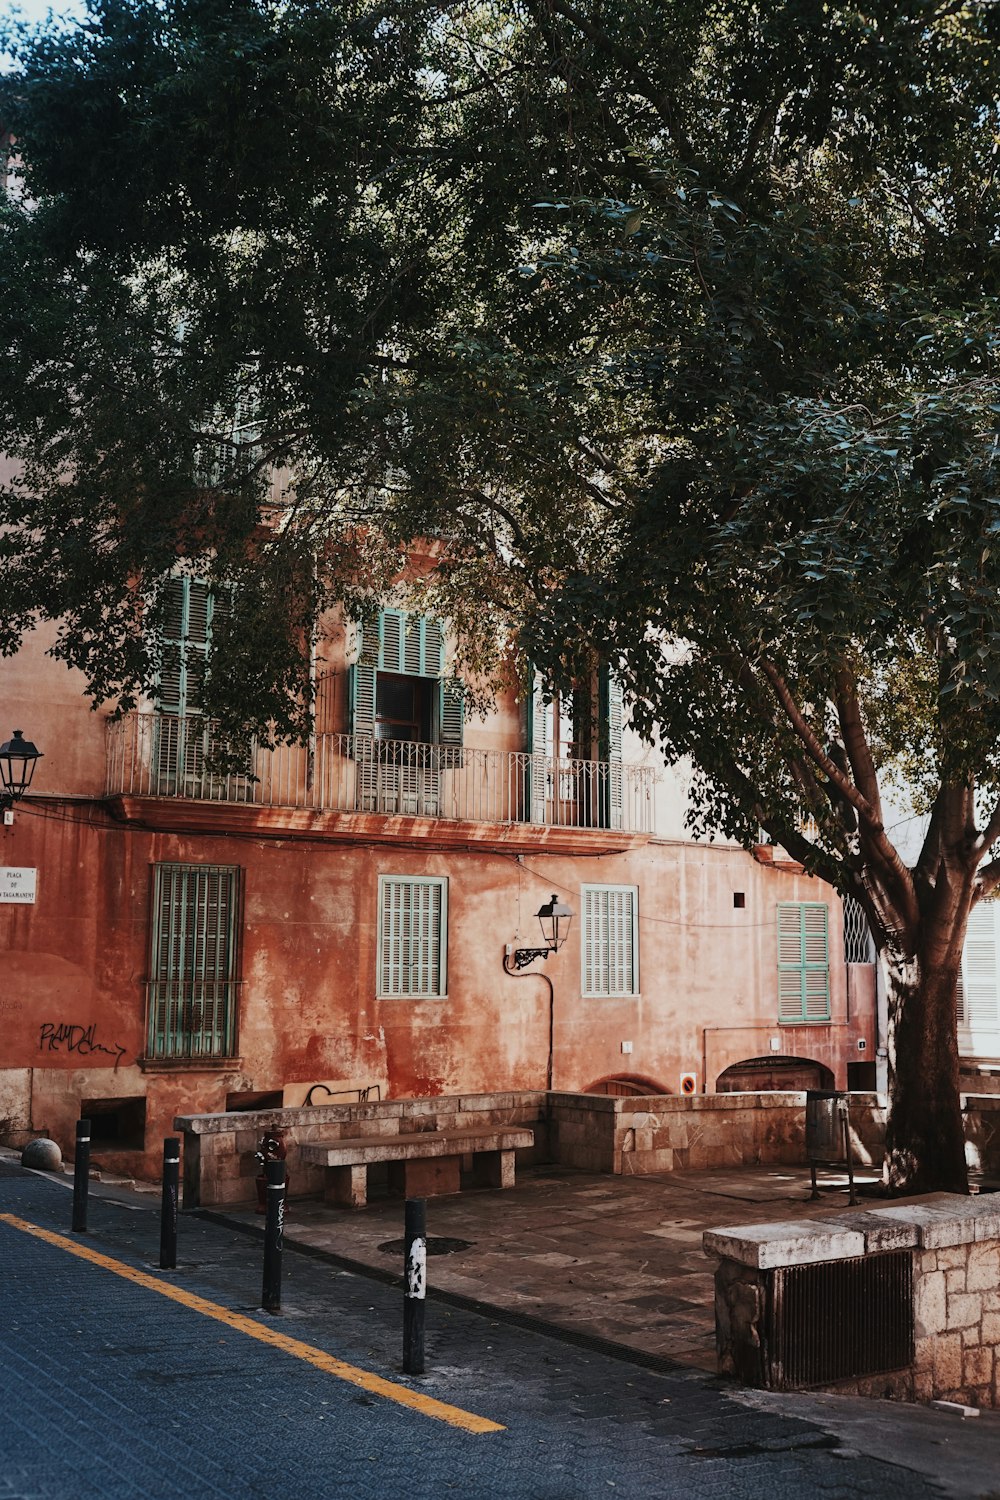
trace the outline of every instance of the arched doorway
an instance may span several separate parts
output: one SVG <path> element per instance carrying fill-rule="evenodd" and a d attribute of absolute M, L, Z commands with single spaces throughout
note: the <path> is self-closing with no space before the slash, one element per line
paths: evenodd
<path fill-rule="evenodd" d="M 588 1094 L 621 1097 L 626 1097 L 669 1094 L 670 1090 L 651 1079 L 640 1076 L 620 1075 L 597 1080 L 586 1087 L 583 1092 Z"/>
<path fill-rule="evenodd" d="M 829 1068 L 813 1060 L 791 1056 L 772 1055 L 753 1058 L 736 1063 L 725 1069 L 716 1081 L 716 1093 L 738 1092 L 824 1090 L 833 1089 L 834 1076 Z"/>

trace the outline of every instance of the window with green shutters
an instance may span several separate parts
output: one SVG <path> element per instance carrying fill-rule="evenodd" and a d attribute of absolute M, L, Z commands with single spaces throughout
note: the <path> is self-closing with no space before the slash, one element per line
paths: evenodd
<path fill-rule="evenodd" d="M 380 876 L 379 881 L 378 941 L 378 993 L 380 997 L 432 998 L 445 995 L 447 986 L 446 960 L 447 948 L 447 879 Z"/>
<path fill-rule="evenodd" d="M 386 610 L 361 625 L 361 640 L 358 661 L 350 668 L 349 685 L 351 732 L 360 741 L 395 737 L 390 733 L 383 733 L 385 716 L 380 714 L 378 683 L 381 676 L 424 680 L 428 697 L 429 743 L 460 749 L 464 733 L 464 694 L 459 679 L 445 677 L 445 638 L 442 623 L 434 618 L 400 610 Z"/>
<path fill-rule="evenodd" d="M 162 863 L 153 868 L 153 916 L 148 1005 L 147 1056 L 151 1059 L 232 1056 L 236 1047 L 238 922 L 240 895 L 240 871 L 238 867 Z"/>
<path fill-rule="evenodd" d="M 212 770 L 220 750 L 232 748 L 220 739 L 211 722 L 203 719 L 201 698 L 211 645 L 213 625 L 227 616 L 230 608 L 229 592 L 216 592 L 203 580 L 179 575 L 169 579 L 166 586 L 166 612 L 160 642 L 160 659 L 157 688 L 157 737 L 155 745 L 157 788 L 161 794 L 186 793 L 197 795 L 213 790 L 219 779 Z M 243 777 L 252 773 L 252 747 L 247 746 L 244 754 L 241 747 L 239 771 L 229 773 L 225 788 L 230 795 L 247 789 Z"/>
<path fill-rule="evenodd" d="M 779 903 L 777 910 L 778 940 L 778 1020 L 788 1024 L 830 1021 L 830 986 L 829 969 L 828 908 L 826 903 Z"/>
<path fill-rule="evenodd" d="M 585 997 L 613 997 L 638 994 L 638 889 L 629 886 L 588 885 L 582 888 L 582 990 Z"/>
<path fill-rule="evenodd" d="M 441 773 L 463 767 L 464 691 L 460 680 L 445 677 L 445 641 L 443 625 L 437 619 L 400 610 L 387 610 L 362 624 L 359 656 L 349 673 L 350 726 L 358 769 L 357 790 L 358 806 L 366 810 L 438 817 L 442 792 Z"/>

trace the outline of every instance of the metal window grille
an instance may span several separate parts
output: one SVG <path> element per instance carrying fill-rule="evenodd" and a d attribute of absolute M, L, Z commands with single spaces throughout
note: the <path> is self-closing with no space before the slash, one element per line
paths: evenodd
<path fill-rule="evenodd" d="M 844 917 L 845 963 L 874 963 L 876 958 L 875 945 L 864 910 L 856 899 L 846 893 L 842 898 Z"/>
<path fill-rule="evenodd" d="M 780 1268 L 770 1272 L 766 1310 L 767 1385 L 773 1389 L 792 1389 L 895 1370 L 910 1364 L 914 1356 L 914 1335 L 911 1252 L 897 1251 L 826 1263 Z"/>
<path fill-rule="evenodd" d="M 383 877 L 379 885 L 379 952 L 378 957 L 379 995 L 389 997 L 429 998 L 444 995 L 446 988 L 447 880 L 441 879 Z"/>
<path fill-rule="evenodd" d="M 825 903 L 779 903 L 777 910 L 778 933 L 778 1019 L 786 1023 L 827 1022 L 830 1018 L 829 955 L 828 942 L 828 909 Z"/>
<path fill-rule="evenodd" d="M 148 990 L 147 1055 L 151 1058 L 229 1057 L 235 1051 L 238 983 L 236 972 L 240 870 L 235 867 L 197 866 L 162 864 L 155 867 L 152 948 Z"/>
<path fill-rule="evenodd" d="M 637 889 L 633 887 L 584 886 L 582 890 L 582 938 L 583 992 L 585 996 L 622 996 L 637 993 Z"/>

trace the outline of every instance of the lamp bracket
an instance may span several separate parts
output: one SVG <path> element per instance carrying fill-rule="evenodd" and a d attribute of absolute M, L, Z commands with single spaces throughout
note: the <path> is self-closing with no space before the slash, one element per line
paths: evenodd
<path fill-rule="evenodd" d="M 514 949 L 512 953 L 504 955 L 503 964 L 505 970 L 509 973 L 525 968 L 538 958 L 547 959 L 552 950 L 548 947 L 540 947 L 538 948 L 528 948 Z"/>

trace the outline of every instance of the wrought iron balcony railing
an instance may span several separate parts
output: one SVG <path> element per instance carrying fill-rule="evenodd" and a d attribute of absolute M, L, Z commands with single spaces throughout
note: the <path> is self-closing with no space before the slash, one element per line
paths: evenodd
<path fill-rule="evenodd" d="M 186 717 L 136 712 L 108 725 L 106 794 L 158 798 L 184 798 L 280 808 L 400 814 L 476 822 L 529 823 L 558 827 L 605 828 L 641 833 L 653 832 L 653 768 L 624 765 L 616 761 L 560 760 L 523 753 L 364 738 L 343 734 L 319 734 L 304 745 L 284 745 L 268 751 L 248 744 L 235 772 L 221 773 L 212 768 L 218 738 L 212 722 L 194 714 Z"/>

